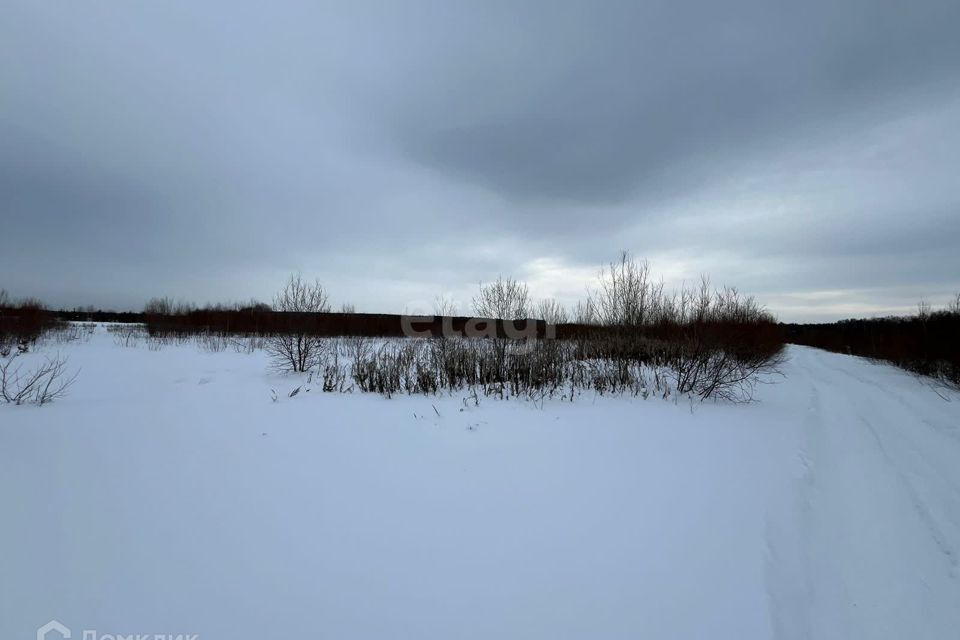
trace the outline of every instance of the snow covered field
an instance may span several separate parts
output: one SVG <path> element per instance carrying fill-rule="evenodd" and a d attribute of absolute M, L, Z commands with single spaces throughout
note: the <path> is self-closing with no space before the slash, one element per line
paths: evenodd
<path fill-rule="evenodd" d="M 54 618 L 80 634 L 199 634 L 200 639 L 345 638 L 913 638 L 956 638 L 960 622 L 960 398 L 891 367 L 793 346 L 782 382 L 760 388 L 754 405 L 731 405 L 617 398 L 544 403 L 486 400 L 464 405 L 463 394 L 428 398 L 322 394 L 318 389 L 286 397 L 298 380 L 269 373 L 264 354 L 205 353 L 193 346 L 122 348 L 101 327 L 91 341 L 58 347 L 82 373 L 68 397 L 44 408 L 0 406 L 0 639 L 32 639 L 39 626 Z"/>

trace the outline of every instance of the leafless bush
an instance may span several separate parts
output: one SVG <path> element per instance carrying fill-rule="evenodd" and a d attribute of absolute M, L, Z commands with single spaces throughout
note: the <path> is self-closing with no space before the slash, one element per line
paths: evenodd
<path fill-rule="evenodd" d="M 752 349 L 743 350 L 719 347 L 709 339 L 695 335 L 687 335 L 681 340 L 669 345 L 666 350 L 667 357 L 665 363 L 678 393 L 691 395 L 703 399 L 713 398 L 728 401 L 747 401 L 752 399 L 756 384 L 772 375 L 779 374 L 779 368 L 783 361 L 783 352 L 779 349 L 769 352 Z"/>
<path fill-rule="evenodd" d="M 153 297 L 145 304 L 143 312 L 145 316 L 151 317 L 162 316 L 185 315 L 195 311 L 197 307 L 192 303 L 183 300 L 177 301 L 170 297 Z"/>
<path fill-rule="evenodd" d="M 755 383 L 771 374 L 776 374 L 782 361 L 782 337 L 774 318 L 748 296 L 743 296 L 733 287 L 712 290 L 708 278 L 702 277 L 698 287 L 682 287 L 678 292 L 667 294 L 662 282 L 653 282 L 648 262 L 636 262 L 624 251 L 618 261 L 601 271 L 597 290 L 590 294 L 589 307 L 601 323 L 634 340 L 646 341 L 650 360 L 667 368 L 676 392 L 704 399 L 750 400 Z"/>
<path fill-rule="evenodd" d="M 537 307 L 537 313 L 538 317 L 549 325 L 555 325 L 568 323 L 569 319 L 566 309 L 557 301 L 551 298 L 547 298 L 540 301 Z"/>
<path fill-rule="evenodd" d="M 76 381 L 79 371 L 69 375 L 66 369 L 67 359 L 58 354 L 52 357 L 47 357 L 41 364 L 25 370 L 21 361 L 16 355 L 0 363 L 0 400 L 16 405 L 31 404 L 41 406 L 64 396 L 69 388 Z"/>
<path fill-rule="evenodd" d="M 215 333 L 207 333 L 196 335 L 196 342 L 199 348 L 203 351 L 213 353 L 218 353 L 223 351 L 234 344 L 230 337 Z"/>
<path fill-rule="evenodd" d="M 598 288 L 588 296 L 588 301 L 593 313 L 600 322 L 609 326 L 641 326 L 653 321 L 662 301 L 663 284 L 651 282 L 650 266 L 647 261 L 636 261 L 624 250 L 618 261 L 610 263 L 607 268 L 602 268 L 598 277 Z"/>
<path fill-rule="evenodd" d="M 282 332 L 270 337 L 267 344 L 267 351 L 276 369 L 297 372 L 305 372 L 318 365 L 323 359 L 324 342 L 322 338 L 299 330 L 293 330 L 288 332 Z M 313 283 L 305 282 L 299 274 L 291 276 L 283 289 L 275 296 L 273 309 L 291 317 L 299 315 L 325 313 L 330 311 L 328 294 L 318 280 Z"/>
<path fill-rule="evenodd" d="M 245 336 L 229 336 L 229 343 L 237 353 L 242 353 L 251 354 L 258 350 L 266 349 L 268 342 L 268 338 L 256 335 L 247 335 Z"/>
<path fill-rule="evenodd" d="M 456 301 L 451 297 L 446 294 L 441 293 L 436 296 L 434 300 L 433 310 L 435 315 L 443 317 L 449 317 L 457 315 L 459 311 Z"/>
<path fill-rule="evenodd" d="M 340 362 L 340 351 L 339 346 L 335 344 L 332 348 L 328 350 L 328 360 L 320 365 L 318 375 L 322 373 L 322 388 L 324 392 L 344 392 L 347 375 Z"/>
<path fill-rule="evenodd" d="M 356 337 L 347 340 L 351 353 L 351 376 L 357 384 L 360 389 L 364 391 L 368 390 L 368 380 L 371 375 L 371 370 L 375 364 L 373 360 L 373 342 L 363 337 Z"/>
<path fill-rule="evenodd" d="M 143 313 L 147 315 L 168 316 L 173 314 L 175 306 L 172 298 L 166 297 L 153 297 L 144 305 Z"/>
<path fill-rule="evenodd" d="M 59 322 L 42 334 L 38 341 L 39 343 L 48 344 L 63 344 L 79 342 L 89 342 L 96 330 L 96 324 L 84 322 Z"/>
<path fill-rule="evenodd" d="M 473 300 L 473 305 L 476 315 L 480 317 L 504 320 L 520 320 L 529 317 L 529 292 L 526 284 L 501 276 L 495 282 L 484 285 L 480 283 L 480 292 Z"/>
<path fill-rule="evenodd" d="M 4 290 L 0 302 L 0 352 L 12 351 L 15 346 L 18 353 L 26 353 L 41 335 L 59 325 L 56 318 L 50 311 L 46 309 L 42 302 L 34 298 L 24 298 L 14 302 Z"/>
<path fill-rule="evenodd" d="M 678 392 L 695 396 L 702 399 L 749 400 L 758 381 L 778 373 L 783 360 L 782 337 L 773 317 L 748 296 L 742 296 L 735 288 L 725 287 L 715 291 L 711 290 L 708 279 L 703 277 L 698 287 L 683 287 L 677 295 L 661 297 L 657 333 L 664 338 L 661 348 Z"/>
<path fill-rule="evenodd" d="M 115 345 L 129 348 L 138 347 L 142 340 L 148 339 L 148 334 L 146 329 L 143 325 L 137 324 L 116 324 L 107 326 L 107 332 L 111 334 Z"/>
<path fill-rule="evenodd" d="M 324 391 L 349 391 L 353 389 L 390 396 L 397 394 L 432 394 L 470 389 L 475 397 L 524 398 L 542 402 L 548 398 L 571 400 L 585 391 L 601 394 L 627 393 L 645 398 L 657 392 L 670 396 L 668 378 L 652 361 L 636 356 L 641 352 L 625 350 L 619 357 L 593 357 L 585 360 L 576 342 L 564 340 L 505 341 L 505 353 L 501 352 L 499 343 L 489 339 L 451 338 L 403 339 L 378 341 L 362 338 L 350 338 L 332 342 L 325 351 L 325 361 L 319 365 L 317 377 L 322 378 Z M 599 356 L 599 349 L 589 355 Z"/>
<path fill-rule="evenodd" d="M 588 300 L 586 301 L 578 301 L 573 310 L 572 317 L 573 323 L 580 325 L 594 325 L 599 323 L 594 309 Z"/>

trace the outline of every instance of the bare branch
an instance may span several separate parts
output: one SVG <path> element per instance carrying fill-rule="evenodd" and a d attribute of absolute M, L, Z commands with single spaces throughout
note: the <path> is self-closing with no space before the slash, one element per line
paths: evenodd
<path fill-rule="evenodd" d="M 528 305 L 529 293 L 527 285 L 507 277 L 499 276 L 497 280 L 485 285 L 480 283 L 480 292 L 473 300 L 474 312 L 480 317 L 502 320 L 517 320 L 526 319 L 529 315 L 529 309 Z"/>
<path fill-rule="evenodd" d="M 66 372 L 67 358 L 62 358 L 57 354 L 53 357 L 47 357 L 44 362 L 32 369 L 24 370 L 16 355 L 0 365 L 0 400 L 17 405 L 30 404 L 41 406 L 64 396 L 76 380 L 80 370 L 70 375 Z"/>

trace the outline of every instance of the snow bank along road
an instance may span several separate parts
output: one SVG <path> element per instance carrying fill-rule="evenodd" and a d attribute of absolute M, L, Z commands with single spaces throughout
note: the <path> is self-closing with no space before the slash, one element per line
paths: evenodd
<path fill-rule="evenodd" d="M 759 388 L 758 403 L 742 406 L 609 398 L 544 403 L 482 400 L 477 407 L 460 397 L 414 398 L 322 394 L 316 389 L 287 398 L 297 380 L 268 375 L 262 354 L 203 353 L 188 345 L 155 351 L 117 346 L 102 330 L 88 343 L 60 347 L 82 371 L 70 397 L 44 408 L 0 406 L 0 639 L 34 638 L 37 627 L 56 618 L 80 637 L 84 629 L 104 634 L 199 634 L 200 638 L 804 638 L 956 638 L 960 626 L 960 398 L 895 369 L 812 349 L 791 348 L 785 380 Z"/>

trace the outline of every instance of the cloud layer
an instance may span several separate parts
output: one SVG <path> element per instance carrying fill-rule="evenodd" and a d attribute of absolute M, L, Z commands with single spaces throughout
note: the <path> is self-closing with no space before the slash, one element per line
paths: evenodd
<path fill-rule="evenodd" d="M 390 312 L 424 305 L 442 290 L 467 301 L 476 283 L 506 272 L 530 281 L 536 294 L 574 302 L 600 264 L 623 248 L 650 259 L 671 285 L 710 272 L 714 281 L 738 285 L 789 321 L 906 311 L 920 298 L 938 302 L 960 288 L 960 38 L 960 4 L 952 1 L 771 3 L 767 2 L 425 2 L 287 3 L 277 8 L 222 2 L 125 3 L 93 1 L 79 4 L 6 2 L 0 29 L 0 285 L 20 295 L 38 295 L 52 304 L 137 308 L 150 296 L 166 294 L 198 301 L 265 298 L 292 269 L 323 278 L 336 300 L 355 303 L 359 310 Z"/>

